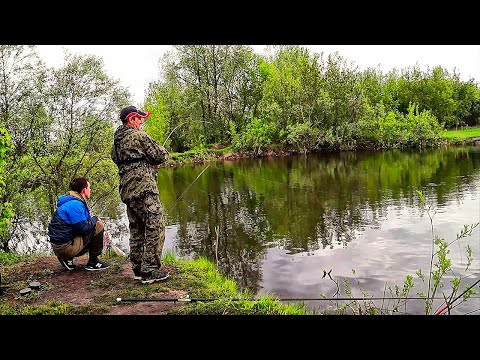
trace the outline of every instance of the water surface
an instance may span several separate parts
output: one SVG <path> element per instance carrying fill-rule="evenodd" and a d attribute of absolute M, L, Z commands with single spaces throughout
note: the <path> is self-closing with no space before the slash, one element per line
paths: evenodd
<path fill-rule="evenodd" d="M 418 288 L 422 288 L 416 273 L 419 269 L 428 274 L 432 249 L 432 228 L 428 214 L 432 217 L 434 235 L 453 241 L 465 224 L 480 222 L 480 147 L 451 147 L 438 149 L 400 151 L 323 153 L 314 155 L 241 160 L 229 162 L 212 163 L 206 171 L 199 176 L 207 165 L 162 169 L 159 173 L 160 196 L 167 214 L 167 238 L 164 251 L 172 251 L 181 258 L 207 257 L 243 288 L 250 289 L 255 295 L 274 294 L 282 298 L 314 298 L 334 295 L 337 289 L 335 281 L 342 285 L 347 279 L 355 295 L 365 292 L 373 296 L 383 296 L 387 286 L 402 285 L 406 275 L 413 275 Z M 479 232 L 478 226 L 471 236 L 449 246 L 454 273 L 471 276 L 464 281 L 465 286 L 476 281 L 480 273 Z M 480 299 L 470 299 L 468 303 L 453 309 L 459 313 L 467 313 L 480 308 Z M 422 302 L 411 300 L 406 313 L 422 313 Z M 474 261 L 465 274 L 467 244 L 473 248 Z M 329 305 L 324 301 L 307 301 L 308 307 L 321 309 Z M 418 189 L 424 193 L 430 212 L 426 211 L 417 193 Z"/>

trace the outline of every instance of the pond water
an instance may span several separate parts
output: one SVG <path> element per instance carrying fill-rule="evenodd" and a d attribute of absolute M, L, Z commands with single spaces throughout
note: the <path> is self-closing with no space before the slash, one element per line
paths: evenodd
<path fill-rule="evenodd" d="M 378 297 L 391 296 L 387 289 L 396 285 L 402 288 L 406 275 L 412 275 L 416 285 L 410 296 L 427 289 L 416 274 L 419 269 L 428 277 L 434 235 L 452 242 L 466 224 L 480 222 L 480 147 L 451 147 L 437 149 L 400 151 L 323 153 L 314 155 L 253 159 L 213 163 L 202 173 L 207 165 L 162 169 L 159 173 L 160 194 L 167 216 L 167 238 L 164 251 L 170 251 L 183 258 L 206 257 L 243 288 L 249 289 L 256 295 L 273 294 L 281 298 L 306 298 L 333 297 L 340 287 L 340 297 L 345 297 L 345 281 L 355 297 L 364 293 Z M 462 289 L 478 280 L 480 273 L 480 235 L 478 226 L 469 236 L 449 245 L 452 268 L 457 276 L 465 276 Z M 452 314 L 480 314 L 480 299 L 474 298 L 453 309 Z M 420 315 L 424 309 L 423 300 L 409 300 L 403 312 Z M 309 308 L 321 310 L 333 304 L 328 301 L 313 300 L 304 302 Z M 465 249 L 468 244 L 473 250 L 473 260 L 466 272 L 467 256 Z M 448 272 L 444 277 L 445 292 L 453 275 Z M 423 205 L 417 191 L 422 191 L 427 201 Z"/>

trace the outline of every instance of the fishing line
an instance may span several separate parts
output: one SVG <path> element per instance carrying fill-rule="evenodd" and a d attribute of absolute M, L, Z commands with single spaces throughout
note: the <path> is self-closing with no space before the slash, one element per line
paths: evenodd
<path fill-rule="evenodd" d="M 200 122 L 201 123 L 209 123 L 215 125 L 214 123 L 208 121 L 200 120 L 190 120 L 181 123 L 174 127 L 172 131 L 169 134 L 163 143 L 162 146 L 165 146 L 166 143 L 175 130 L 180 126 L 185 124 L 192 123 Z"/>
<path fill-rule="evenodd" d="M 478 311 L 480 311 L 480 308 L 466 313 L 463 315 L 468 315 L 474 313 Z"/>
<path fill-rule="evenodd" d="M 258 177 L 256 177 L 242 173 L 231 170 L 224 167 L 219 167 L 214 165 L 214 169 L 215 168 L 219 170 L 224 170 L 232 173 L 236 175 L 240 175 L 254 180 L 259 180 L 271 182 L 275 184 L 282 185 L 291 188 L 304 190 L 308 186 L 296 185 L 290 185 L 284 182 L 281 182 L 269 179 Z"/>
<path fill-rule="evenodd" d="M 234 172 L 233 170 L 225 169 L 223 166 L 222 168 L 215 165 L 213 165 L 213 168 L 218 169 L 216 170 L 220 171 L 224 170 L 232 173 L 237 175 L 241 175 L 255 180 L 259 180 L 268 181 L 285 186 L 290 187 L 288 184 L 272 180 L 263 178 L 254 177 L 240 173 Z M 192 183 L 190 183 L 186 190 L 177 198 L 177 200 L 168 211 L 169 212 L 171 211 L 176 204 L 185 194 L 189 189 L 202 174 L 208 167 L 212 166 L 213 162 L 209 164 L 208 164 L 206 168 L 194 179 Z M 186 183 L 188 183 L 188 182 L 182 179 L 178 176 L 172 173 L 172 176 Z M 202 192 L 208 196 L 208 192 L 204 191 L 204 190 L 197 187 L 195 187 L 197 190 Z M 299 187 L 295 188 L 301 189 L 300 185 Z"/>
<path fill-rule="evenodd" d="M 177 179 L 185 183 L 190 185 L 191 184 L 190 182 L 185 180 L 178 175 L 176 175 L 173 173 L 172 172 L 172 176 Z M 200 188 L 196 186 L 193 187 L 200 192 L 204 193 L 204 194 L 208 195 L 209 193 Z"/>
<path fill-rule="evenodd" d="M 181 199 L 184 195 L 195 182 L 210 166 L 212 164 L 208 164 L 210 165 L 207 165 L 193 181 L 186 189 L 177 199 L 171 207 L 167 212 L 168 213 L 172 210 Z"/>

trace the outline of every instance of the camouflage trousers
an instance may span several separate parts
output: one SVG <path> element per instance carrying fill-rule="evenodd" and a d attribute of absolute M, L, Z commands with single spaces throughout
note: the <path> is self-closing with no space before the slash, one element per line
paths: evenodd
<path fill-rule="evenodd" d="M 151 193 L 142 198 L 133 200 L 127 204 L 127 214 L 129 221 L 130 238 L 129 242 L 130 248 L 130 258 L 133 270 L 136 275 L 142 273 L 148 273 L 161 267 L 161 260 L 162 252 L 165 240 L 165 226 L 162 206 L 160 202 L 159 195 Z"/>

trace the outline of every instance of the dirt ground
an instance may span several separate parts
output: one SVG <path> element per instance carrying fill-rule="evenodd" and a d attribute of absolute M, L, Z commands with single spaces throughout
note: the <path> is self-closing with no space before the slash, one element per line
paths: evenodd
<path fill-rule="evenodd" d="M 141 284 L 139 280 L 135 280 L 129 259 L 120 260 L 121 271 L 113 271 L 112 267 L 102 271 L 86 271 L 84 267 L 87 261 L 87 256 L 75 258 L 76 269 L 68 271 L 61 266 L 55 257 L 38 257 L 15 267 L 15 273 L 8 274 L 9 284 L 15 284 L 15 287 L 5 285 L 4 281 L 5 277 L 4 271 L 2 269 L 2 284 L 6 290 L 1 296 L 10 304 L 20 304 L 40 305 L 50 301 L 56 301 L 73 305 L 88 305 L 95 302 L 95 297 L 110 294 L 114 291 L 141 286 L 150 286 Z M 180 302 L 119 302 L 111 306 L 109 312 L 102 315 L 164 315 L 168 309 L 174 306 L 182 306 Z M 170 291 L 165 293 L 151 294 L 156 298 L 165 298 L 176 299 L 187 293 L 183 291 Z M 39 289 L 32 289 L 29 294 L 21 295 L 19 285 L 27 289 L 32 281 L 37 281 L 41 284 Z M 91 285 L 96 282 L 102 281 L 102 277 L 108 277 L 108 286 L 103 287 Z M 170 272 L 172 277 L 175 273 L 175 269 L 164 265 Z"/>

